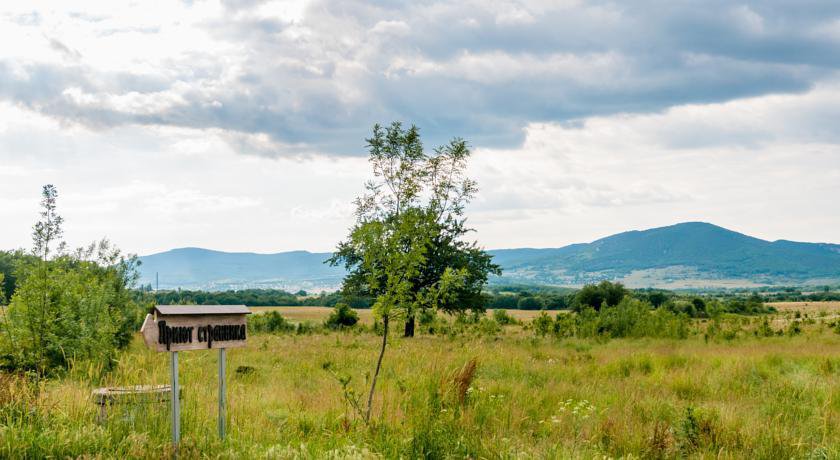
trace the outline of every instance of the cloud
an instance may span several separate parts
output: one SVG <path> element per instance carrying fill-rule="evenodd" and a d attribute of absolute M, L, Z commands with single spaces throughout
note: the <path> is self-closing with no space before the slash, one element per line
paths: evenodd
<path fill-rule="evenodd" d="M 532 246 L 551 246 L 586 241 L 630 229 L 642 229 L 701 219 L 771 240 L 781 238 L 812 241 L 836 241 L 830 233 L 835 218 L 823 216 L 825 208 L 830 210 L 840 182 L 840 137 L 833 127 L 840 96 L 840 85 L 820 84 L 804 94 L 767 95 L 714 104 L 685 104 L 658 113 L 622 114 L 591 117 L 579 123 L 533 123 L 527 126 L 524 145 L 513 149 L 478 149 L 470 171 L 482 189 L 467 213 L 487 247 L 514 247 L 523 245 L 521 239 L 529 239 Z"/>
<path fill-rule="evenodd" d="M 223 131 L 242 152 L 281 157 L 314 151 L 338 156 L 363 154 L 363 139 L 373 123 L 398 119 L 419 124 L 429 145 L 439 144 L 456 134 L 486 147 L 510 147 L 522 144 L 527 125 L 537 122 L 567 122 L 622 113 L 656 113 L 677 105 L 717 103 L 770 94 L 797 94 L 835 78 L 840 61 L 840 3 L 814 0 L 806 9 L 780 0 L 733 5 L 724 1 L 670 4 L 665 9 L 657 2 L 413 2 L 394 4 L 359 2 L 270 2 L 250 1 L 194 2 L 153 8 L 145 4 L 116 5 L 108 2 L 82 14 L 59 4 L 47 10 L 7 12 L 1 36 L 6 42 L 29 43 L 21 50 L 0 52 L 0 98 L 67 122 L 101 130 L 124 125 L 168 126 Z M 257 139 L 269 148 L 252 148 L 242 139 Z"/>

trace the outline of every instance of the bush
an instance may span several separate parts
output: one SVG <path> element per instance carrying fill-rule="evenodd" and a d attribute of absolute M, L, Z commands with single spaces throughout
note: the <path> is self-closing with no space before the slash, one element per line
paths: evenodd
<path fill-rule="evenodd" d="M 285 332 L 290 332 L 294 330 L 295 326 L 289 322 L 277 311 L 270 311 L 265 313 L 249 315 L 248 318 L 248 330 L 255 333 L 262 332 L 272 333 Z"/>
<path fill-rule="evenodd" d="M 498 334 L 501 330 L 501 326 L 495 321 L 485 317 L 481 318 L 477 324 L 477 329 L 481 334 L 488 335 L 494 335 Z"/>
<path fill-rule="evenodd" d="M 517 320 L 507 313 L 507 311 L 503 309 L 494 309 L 493 312 L 493 318 L 495 322 L 502 326 L 507 325 L 511 325 L 519 323 Z"/>
<path fill-rule="evenodd" d="M 591 308 L 587 308 L 576 316 L 574 325 L 575 333 L 578 337 L 591 337 L 604 336 L 612 338 L 631 337 L 686 338 L 689 332 L 689 319 L 687 315 L 675 313 L 663 308 L 652 310 L 650 304 L 626 296 L 619 304 L 613 307 L 607 307 L 597 312 Z M 557 326 L 565 334 L 569 334 L 570 325 Z"/>
<path fill-rule="evenodd" d="M 14 369 L 31 369 L 43 375 L 70 368 L 74 361 L 87 361 L 108 370 L 113 366 L 117 351 L 127 346 L 142 321 L 144 310 L 133 300 L 130 290 L 136 279 L 136 259 L 124 257 L 105 240 L 99 243 L 77 251 L 72 255 L 62 255 L 51 260 L 31 259 L 20 265 L 17 271 L 18 285 L 7 309 L 6 321 L 1 326 L 6 330 L 0 335 L 3 367 Z"/>
<path fill-rule="evenodd" d="M 316 330 L 316 326 L 308 321 L 303 321 L 305 322 L 298 323 L 296 329 L 296 334 L 301 335 L 308 335 L 313 334 Z"/>
<path fill-rule="evenodd" d="M 324 325 L 329 328 L 333 329 L 337 329 L 345 327 L 353 327 L 358 321 L 358 314 L 348 305 L 344 303 L 337 303 L 329 317 L 325 321 Z"/>
<path fill-rule="evenodd" d="M 541 311 L 539 316 L 535 317 L 532 321 L 533 328 L 535 333 L 540 336 L 544 336 L 553 331 L 553 321 L 549 315 L 545 311 Z"/>
<path fill-rule="evenodd" d="M 554 334 L 559 338 L 565 338 L 572 337 L 576 334 L 575 321 L 575 315 L 567 313 L 558 313 L 555 318 L 553 329 Z"/>
<path fill-rule="evenodd" d="M 768 318 L 764 317 L 758 328 L 755 331 L 755 335 L 759 337 L 770 337 L 775 335 L 774 330 L 770 326 Z"/>
<path fill-rule="evenodd" d="M 786 332 L 788 336 L 794 336 L 798 335 L 802 333 L 802 323 L 799 321 L 795 320 L 790 323 L 788 327 Z"/>

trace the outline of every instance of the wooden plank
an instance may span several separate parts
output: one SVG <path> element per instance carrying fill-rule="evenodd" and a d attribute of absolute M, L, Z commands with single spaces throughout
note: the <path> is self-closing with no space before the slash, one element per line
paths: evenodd
<path fill-rule="evenodd" d="M 124 403 L 151 402 L 164 402 L 169 401 L 171 390 L 170 384 L 162 384 L 160 385 L 139 385 L 127 387 L 110 387 L 98 388 L 92 391 L 95 404 L 102 405 Z"/>
<path fill-rule="evenodd" d="M 246 316 L 242 314 L 214 315 L 159 315 L 155 316 L 148 314 L 141 328 L 141 333 L 147 346 L 157 351 L 180 351 L 225 348 L 236 348 L 245 346 L 247 338 Z"/>

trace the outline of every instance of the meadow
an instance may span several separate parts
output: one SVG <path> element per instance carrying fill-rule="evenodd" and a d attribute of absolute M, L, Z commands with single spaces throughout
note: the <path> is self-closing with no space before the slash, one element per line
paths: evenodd
<path fill-rule="evenodd" d="M 215 351 L 181 352 L 182 440 L 178 454 L 186 458 L 840 458 L 840 335 L 828 320 L 834 311 L 788 308 L 770 317 L 770 323 L 784 327 L 796 322 L 797 332 L 763 336 L 755 334 L 764 318 L 730 315 L 722 322 L 727 333 L 709 337 L 707 320 L 695 320 L 688 339 L 567 339 L 536 336 L 528 321 L 540 312 L 524 312 L 523 322 L 491 331 L 476 327 L 442 335 L 423 334 L 408 340 L 394 335 L 386 353 L 370 427 L 357 417 L 344 394 L 342 380 L 350 396 L 365 392 L 380 340 L 367 325 L 353 330 L 251 335 L 248 348 L 228 350 L 228 438 L 222 443 L 216 435 L 217 384 Z M 78 365 L 68 375 L 31 386 L 19 378 L 5 376 L 0 395 L 0 458 L 170 458 L 169 406 L 162 404 L 138 404 L 112 407 L 107 422 L 99 423 L 91 395 L 93 387 L 169 383 L 168 354 L 149 351 L 136 338 L 110 374 Z M 330 309 L 276 308 L 291 321 L 319 321 Z M 363 324 L 373 320 L 362 311 Z"/>
<path fill-rule="evenodd" d="M 252 312 L 259 313 L 271 311 L 275 311 L 279 313 L 285 318 L 293 322 L 298 323 L 307 321 L 314 322 L 321 322 L 332 312 L 332 308 L 326 307 L 284 306 L 269 306 L 267 307 L 250 307 Z M 507 309 L 506 312 L 512 317 L 521 321 L 529 321 L 541 314 L 539 310 L 527 310 Z M 356 309 L 360 323 L 367 325 L 372 325 L 374 321 L 371 309 Z M 492 310 L 487 310 L 486 314 L 488 317 L 492 315 Z"/>

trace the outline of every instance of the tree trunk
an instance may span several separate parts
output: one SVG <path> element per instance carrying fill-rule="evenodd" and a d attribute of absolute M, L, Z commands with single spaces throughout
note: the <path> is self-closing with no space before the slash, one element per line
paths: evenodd
<path fill-rule="evenodd" d="M 415 318 L 414 314 L 411 314 L 406 317 L 404 332 L 404 337 L 414 337 L 415 333 Z"/>
<path fill-rule="evenodd" d="M 374 374 L 372 379 L 370 391 L 368 400 L 367 411 L 365 415 L 365 423 L 369 425 L 370 416 L 371 414 L 373 397 L 378 375 L 379 375 L 387 342 L 388 332 L 389 318 L 386 314 L 383 318 L 383 338 L 380 352 Z"/>

